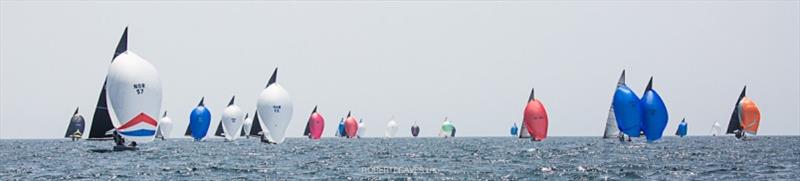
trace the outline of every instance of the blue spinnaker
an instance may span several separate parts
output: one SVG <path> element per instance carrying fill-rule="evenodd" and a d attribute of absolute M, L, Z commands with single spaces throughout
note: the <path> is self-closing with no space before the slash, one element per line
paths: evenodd
<path fill-rule="evenodd" d="M 662 99 L 656 91 L 652 89 L 652 76 L 650 80 L 643 96 L 642 95 L 641 103 L 644 113 L 644 123 L 642 129 L 648 141 L 655 141 L 661 138 L 666 127 L 668 120 L 668 116 L 667 109 Z"/>
<path fill-rule="evenodd" d="M 510 132 L 512 136 L 516 136 L 518 132 L 518 128 L 519 129 L 515 123 L 511 128 Z"/>
<path fill-rule="evenodd" d="M 627 135 L 631 137 L 639 137 L 642 124 L 642 108 L 640 105 L 640 101 L 637 95 L 629 88 L 625 85 L 619 85 L 616 90 L 614 94 L 614 98 L 612 104 L 614 107 L 614 113 L 616 117 L 617 125 L 620 131 Z"/>
<path fill-rule="evenodd" d="M 201 103 L 190 113 L 190 122 L 191 136 L 195 139 L 193 140 L 199 141 L 203 139 L 207 134 L 208 130 L 210 126 L 211 114 L 209 110 L 203 105 L 203 101 L 201 99 Z"/>
<path fill-rule="evenodd" d="M 687 131 L 688 127 L 687 123 L 684 121 L 679 124 L 678 129 L 676 133 L 676 135 L 681 136 L 679 137 L 683 137 L 687 135 Z"/>

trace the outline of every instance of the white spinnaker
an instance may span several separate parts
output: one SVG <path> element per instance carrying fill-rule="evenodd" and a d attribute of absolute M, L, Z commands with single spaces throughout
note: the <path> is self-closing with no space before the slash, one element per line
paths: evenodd
<path fill-rule="evenodd" d="M 244 131 L 245 135 L 249 136 L 250 134 L 250 130 L 252 126 L 253 120 L 253 118 L 251 117 L 246 117 L 243 124 L 244 129 L 241 131 Z"/>
<path fill-rule="evenodd" d="M 109 113 L 114 127 L 120 132 L 122 136 L 131 141 L 135 141 L 140 143 L 153 141 L 157 127 L 157 123 L 155 116 L 159 115 L 161 109 L 162 93 L 162 89 L 158 73 L 153 65 L 131 51 L 127 51 L 118 55 L 113 61 L 108 71 L 106 88 Z M 156 123 L 155 125 L 142 122 L 126 128 L 119 128 L 140 114 L 143 114 Z M 122 133 L 135 130 L 148 131 L 152 131 L 152 134 L 134 135 L 127 135 Z"/>
<path fill-rule="evenodd" d="M 257 109 L 260 117 L 260 123 L 263 127 L 265 133 L 270 132 L 266 136 L 267 139 L 275 143 L 282 143 L 285 138 L 285 132 L 291 120 L 293 110 L 293 106 L 288 93 L 277 83 L 273 83 L 263 90 L 260 96 L 259 96 Z"/>
<path fill-rule="evenodd" d="M 222 124 L 224 131 L 226 140 L 234 140 L 239 138 L 244 122 L 244 114 L 238 106 L 234 105 L 230 105 L 223 111 L 222 118 Z"/>
<path fill-rule="evenodd" d="M 606 126 L 604 133 L 603 138 L 617 138 L 620 132 L 617 123 L 614 111 L 613 104 L 610 108 L 608 115 Z"/>
<path fill-rule="evenodd" d="M 394 119 L 393 119 L 389 121 L 387 125 L 387 129 L 385 133 L 385 137 L 391 138 L 395 136 L 398 130 L 398 126 Z"/>
<path fill-rule="evenodd" d="M 169 136 L 171 133 L 171 131 L 173 124 L 172 120 L 169 117 L 165 116 L 159 120 L 159 126 L 158 124 L 159 129 L 161 132 L 163 137 L 165 138 L 169 138 Z"/>
<path fill-rule="evenodd" d="M 360 138 L 362 138 L 366 136 L 366 128 L 365 124 L 362 119 L 358 124 L 357 135 Z"/>
<path fill-rule="evenodd" d="M 717 135 L 721 135 L 721 126 L 718 121 L 714 121 L 716 122 L 712 125 L 711 134 L 711 135 L 715 136 Z"/>

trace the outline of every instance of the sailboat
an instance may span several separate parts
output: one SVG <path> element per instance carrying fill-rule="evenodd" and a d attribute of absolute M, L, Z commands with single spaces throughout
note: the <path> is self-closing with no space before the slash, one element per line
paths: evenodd
<path fill-rule="evenodd" d="M 746 85 L 740 95 L 734 108 L 726 133 L 729 134 L 735 134 L 736 137 L 744 140 L 745 138 L 756 136 L 760 122 L 760 111 L 755 102 L 746 96 Z"/>
<path fill-rule="evenodd" d="M 93 116 L 92 123 L 90 129 L 89 135 L 87 140 L 109 140 L 112 138 L 111 134 L 107 134 L 114 131 L 114 126 L 112 123 L 110 113 L 108 107 L 108 102 L 107 95 L 106 86 L 108 82 L 108 76 L 107 76 L 101 88 L 100 94 L 97 103 Z M 127 49 L 127 26 L 124 32 L 118 43 L 111 61 L 112 65 L 117 56 L 128 50 Z"/>
<path fill-rule="evenodd" d="M 243 113 L 239 107 L 235 103 L 235 96 L 233 96 L 224 110 L 222 116 L 222 118 L 215 134 L 215 135 L 219 136 L 220 133 L 228 141 L 232 141 L 239 138 L 242 128 L 243 124 Z"/>
<path fill-rule="evenodd" d="M 311 139 L 317 140 L 321 138 L 322 133 L 324 129 L 324 119 L 321 114 L 320 115 L 317 111 L 317 106 L 315 106 L 310 116 L 305 129 L 304 136 L 306 136 Z"/>
<path fill-rule="evenodd" d="M 606 126 L 603 136 L 603 138 L 615 138 L 620 136 L 620 131 L 617 125 L 617 122 L 616 117 L 614 111 L 613 101 L 612 99 L 612 104 L 610 107 L 607 119 Z M 621 74 L 616 87 L 618 88 L 621 86 L 625 85 L 625 70 L 623 70 Z"/>
<path fill-rule="evenodd" d="M 189 126 L 188 127 L 185 134 L 186 136 L 190 136 L 196 141 L 202 141 L 206 136 L 211 123 L 211 114 L 209 110 L 204 106 L 204 96 L 200 101 L 198 105 L 194 108 L 190 114 Z"/>
<path fill-rule="evenodd" d="M 165 110 L 163 114 L 161 119 L 159 120 L 158 133 L 159 133 L 156 137 L 161 139 L 163 140 L 167 138 L 170 135 L 173 124 L 171 119 L 168 117 L 167 116 L 167 111 Z"/>
<path fill-rule="evenodd" d="M 258 99 L 257 111 L 263 117 L 261 125 L 264 125 L 264 138 L 266 142 L 277 144 L 284 142 L 285 138 L 285 133 L 291 120 L 293 110 L 293 106 L 288 93 L 283 87 L 276 82 L 278 68 L 276 67 L 265 88 L 261 93 Z"/>
<path fill-rule="evenodd" d="M 336 137 L 347 137 L 345 124 L 344 119 L 345 118 L 340 118 L 340 120 L 338 124 L 338 128 L 336 133 L 335 134 Z"/>
<path fill-rule="evenodd" d="M 385 137 L 389 138 L 393 138 L 396 134 L 399 128 L 398 125 L 394 119 L 394 117 L 393 116 L 387 124 L 386 132 L 385 133 Z"/>
<path fill-rule="evenodd" d="M 512 136 L 516 137 L 518 134 L 519 129 L 516 124 L 517 123 L 513 123 L 513 126 L 511 127 L 510 132 L 511 136 Z"/>
<path fill-rule="evenodd" d="M 534 95 L 534 89 L 531 89 L 529 99 L 524 111 L 523 123 L 527 130 L 522 130 L 527 132 L 532 136 L 534 141 L 541 141 L 546 138 L 547 134 L 548 124 L 548 117 L 545 109 L 543 105 L 540 100 L 536 99 Z"/>
<path fill-rule="evenodd" d="M 245 136 L 243 137 L 249 138 L 250 132 L 251 126 L 252 128 L 253 119 L 249 117 L 249 113 L 246 113 L 244 118 L 244 122 L 242 127 L 240 136 Z"/>
<path fill-rule="evenodd" d="M 713 125 L 712 126 L 711 131 L 711 135 L 714 136 L 721 135 L 721 126 L 718 121 L 715 121 Z"/>
<path fill-rule="evenodd" d="M 645 135 L 647 140 L 651 142 L 654 141 L 659 140 L 662 136 L 668 122 L 668 116 L 667 109 L 662 99 L 656 91 L 652 87 L 653 77 L 651 77 L 649 82 L 643 95 L 641 99 L 641 104 L 643 111 L 643 118 L 644 120 L 642 129 Z"/>
<path fill-rule="evenodd" d="M 74 141 L 78 140 L 81 138 L 84 131 L 85 125 L 85 121 L 82 115 L 79 114 L 79 108 L 76 108 L 71 118 L 65 134 L 64 138 L 70 138 Z"/>
<path fill-rule="evenodd" d="M 347 117 L 344 122 L 345 130 L 345 134 L 347 138 L 357 138 L 357 134 L 359 127 L 355 117 L 352 116 L 350 111 L 348 113 Z"/>
<path fill-rule="evenodd" d="M 366 136 L 366 126 L 363 120 L 364 119 L 359 119 L 357 134 L 357 137 L 360 138 L 361 138 Z"/>
<path fill-rule="evenodd" d="M 418 136 L 420 131 L 420 127 L 418 126 L 416 122 L 414 122 L 414 123 L 411 127 L 411 133 L 413 137 L 417 137 Z"/>
<path fill-rule="evenodd" d="M 127 45 L 122 46 L 117 47 L 124 47 L 122 50 L 118 49 L 115 57 L 109 68 L 105 86 L 106 90 L 107 107 L 111 122 L 118 134 L 123 138 L 130 141 L 140 143 L 149 142 L 154 139 L 158 123 L 154 117 L 160 112 L 162 101 L 162 89 L 160 79 L 156 68 L 146 60 L 140 57 L 132 51 L 127 50 Z M 125 40 L 127 36 L 127 27 L 122 38 Z M 121 41 L 120 44 L 126 43 L 126 41 Z"/>
<path fill-rule="evenodd" d="M 613 111 L 617 126 L 621 133 L 620 138 L 621 141 L 626 137 L 639 137 L 642 129 L 642 120 L 643 111 L 641 106 L 639 97 L 623 81 L 621 85 L 618 83 L 617 89 L 615 91 L 612 103 Z"/>
<path fill-rule="evenodd" d="M 455 127 L 452 123 L 451 120 L 450 122 L 446 116 L 445 119 L 441 127 L 441 135 L 445 137 L 445 138 L 454 136 Z"/>
<path fill-rule="evenodd" d="M 684 117 L 681 122 L 680 124 L 679 122 L 678 128 L 675 134 L 676 135 L 682 137 L 686 136 L 687 134 L 688 126 L 686 122 Z"/>

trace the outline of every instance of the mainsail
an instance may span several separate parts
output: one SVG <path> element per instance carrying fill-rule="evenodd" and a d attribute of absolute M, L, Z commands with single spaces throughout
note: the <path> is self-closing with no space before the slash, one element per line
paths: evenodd
<path fill-rule="evenodd" d="M 225 136 L 224 132 L 223 127 L 221 120 L 217 127 L 214 135 L 220 137 L 225 137 Z"/>
<path fill-rule="evenodd" d="M 742 128 L 740 124 L 739 105 L 741 101 L 746 95 L 746 85 L 741 92 L 734 106 L 733 112 L 732 112 L 731 116 L 726 133 L 729 134 L 733 134 L 737 131 L 741 130 Z"/>
<path fill-rule="evenodd" d="M 90 129 L 88 140 L 110 140 L 112 136 L 106 133 L 113 129 L 114 129 L 109 112 L 107 102 L 106 94 L 106 90 L 107 78 L 106 78 L 101 89 L 97 104 L 95 111 L 93 115 L 92 125 Z M 128 28 L 126 27 L 122 36 L 119 41 L 114 54 L 111 61 L 113 63 L 115 58 L 119 55 L 127 50 L 127 40 Z"/>
<path fill-rule="evenodd" d="M 251 136 L 260 136 L 263 134 L 260 122 L 259 114 L 258 116 L 258 111 L 256 111 L 252 120 L 252 125 L 250 129 L 249 134 Z"/>
<path fill-rule="evenodd" d="M 531 138 L 531 136 L 527 129 L 525 124 L 523 120 L 521 126 L 518 136 L 519 134 L 518 138 L 524 139 Z"/>
<path fill-rule="evenodd" d="M 607 119 L 605 131 L 604 130 L 603 138 L 615 138 L 619 136 L 620 132 L 619 127 L 618 129 L 616 117 L 614 111 L 613 101 L 612 99 L 612 104 L 610 107 Z M 621 86 L 625 85 L 625 70 L 623 70 L 621 74 L 617 84 L 617 88 Z"/>
<path fill-rule="evenodd" d="M 78 114 L 79 108 L 76 108 L 71 118 L 64 137 L 66 138 L 70 138 L 71 137 L 77 133 L 77 135 L 80 135 L 84 133 L 85 123 L 85 121 L 82 115 Z"/>

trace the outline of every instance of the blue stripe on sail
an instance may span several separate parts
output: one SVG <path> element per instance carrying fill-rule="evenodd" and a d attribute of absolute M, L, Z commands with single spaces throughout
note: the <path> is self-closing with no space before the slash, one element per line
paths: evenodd
<path fill-rule="evenodd" d="M 155 134 L 155 132 L 154 130 L 150 130 L 141 129 L 137 130 L 131 131 L 127 131 L 119 132 L 124 136 L 151 136 Z"/>

